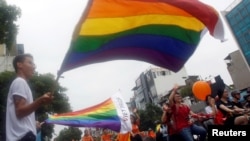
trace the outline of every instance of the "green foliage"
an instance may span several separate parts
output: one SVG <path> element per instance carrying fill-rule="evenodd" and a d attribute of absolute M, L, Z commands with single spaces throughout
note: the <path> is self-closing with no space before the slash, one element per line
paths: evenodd
<path fill-rule="evenodd" d="M 6 0 L 0 0 L 0 44 L 1 44 L 5 43 L 8 50 L 10 50 L 12 46 L 15 42 L 16 40 L 16 36 L 18 32 L 18 27 L 15 22 L 21 15 L 21 9 L 14 5 L 6 5 L 8 4 L 4 1 Z"/>
<path fill-rule="evenodd" d="M 35 99 L 41 96 L 47 92 L 53 92 L 54 99 L 52 105 L 46 106 L 46 105 L 38 109 L 36 113 L 38 114 L 40 112 L 42 113 L 47 112 L 48 114 L 61 113 L 67 112 L 71 111 L 70 105 L 68 103 L 69 100 L 66 94 L 64 93 L 67 89 L 58 85 L 58 84 L 55 80 L 54 76 L 53 75 L 48 73 L 49 74 L 38 75 L 34 76 L 30 81 L 30 84 L 34 95 L 34 99 Z M 43 120 L 42 118 L 41 120 Z"/>
<path fill-rule="evenodd" d="M 160 107 L 157 105 L 151 104 L 147 104 L 146 106 L 146 110 L 141 110 L 139 111 L 140 117 L 140 130 L 143 131 L 147 131 L 149 128 L 154 129 L 155 129 L 156 126 L 155 121 L 159 120 L 160 121 L 161 121 L 162 111 L 161 107 Z"/>
<path fill-rule="evenodd" d="M 81 138 L 82 132 L 79 128 L 73 127 L 67 127 L 69 128 L 64 128 L 64 129 L 60 131 L 59 136 L 55 139 L 58 141 L 67 141 L 76 140 L 80 140 Z"/>
<path fill-rule="evenodd" d="M 1 96 L 0 100 L 0 140 L 4 140 L 2 139 L 1 138 L 5 138 L 5 125 L 6 113 L 5 115 L 6 111 L 6 103 L 8 91 L 10 84 L 15 77 L 15 73 L 14 72 L 10 72 L 6 71 L 7 72 L 0 73 L 0 98 Z"/>
<path fill-rule="evenodd" d="M 69 105 L 68 101 L 68 97 L 64 93 L 66 89 L 58 85 L 59 84 L 55 81 L 55 77 L 51 74 L 47 73 L 49 74 L 35 75 L 30 81 L 30 85 L 34 95 L 34 99 L 35 99 L 41 96 L 47 92 L 53 92 L 54 99 L 51 105 L 45 105 L 36 110 L 36 114 L 37 120 L 41 122 L 48 118 L 48 114 L 63 113 L 71 111 L 70 105 Z M 42 127 L 42 137 L 47 136 L 51 138 L 52 138 L 52 134 L 54 131 L 53 129 L 54 125 L 52 125 L 44 124 Z"/>
<path fill-rule="evenodd" d="M 183 97 L 190 96 L 188 97 L 193 97 L 194 95 L 192 91 L 192 86 L 187 85 L 187 86 L 182 87 L 180 91 L 180 92 L 182 96 Z"/>
<path fill-rule="evenodd" d="M 33 93 L 33 98 L 35 99 L 41 96 L 45 93 L 49 91 L 53 91 L 54 93 L 54 99 L 51 105 L 45 105 L 36 110 L 35 115 L 36 113 L 36 119 L 41 122 L 48 118 L 48 114 L 61 113 L 63 113 L 71 111 L 70 105 L 68 99 L 68 98 L 64 92 L 68 89 L 65 88 L 60 86 L 55 80 L 54 76 L 51 74 L 35 74 L 35 75 L 29 82 L 31 89 Z M 1 139 L 1 135 L 3 139 L 5 135 L 5 124 L 6 102 L 9 88 L 11 83 L 15 77 L 15 73 L 13 72 L 9 72 L 5 71 L 7 72 L 0 73 L 0 93 L 1 97 L 0 102 L 0 141 Z M 43 124 L 41 129 L 42 131 L 42 136 L 44 137 L 46 136 L 51 138 L 52 136 L 54 125 L 47 124 Z"/>

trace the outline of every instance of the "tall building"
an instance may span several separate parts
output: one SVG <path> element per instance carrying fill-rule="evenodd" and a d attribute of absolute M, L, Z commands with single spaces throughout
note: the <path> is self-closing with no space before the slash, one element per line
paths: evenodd
<path fill-rule="evenodd" d="M 13 48 L 12 46 L 11 50 L 7 50 L 7 49 L 5 45 L 6 44 L 0 44 L 0 72 L 7 71 L 14 71 L 14 69 L 12 65 L 13 58 L 17 55 L 25 53 L 24 52 L 24 45 L 22 44 L 16 44 Z"/>
<path fill-rule="evenodd" d="M 227 65 L 227 68 L 229 73 L 231 77 L 235 88 L 239 90 L 242 90 L 250 86 L 250 72 L 248 68 L 248 66 L 244 60 L 243 56 L 242 55 L 239 50 L 237 50 L 231 53 L 224 59 Z"/>
<path fill-rule="evenodd" d="M 245 60 L 248 65 L 248 69 L 250 65 L 250 1 L 248 0 L 235 0 L 226 10 L 222 11 L 222 13 L 224 16 L 225 20 L 229 27 L 234 37 Z"/>
<path fill-rule="evenodd" d="M 248 0 L 235 0 L 232 4 L 228 6 L 225 10 L 221 12 L 233 36 L 238 46 L 239 50 L 231 53 L 225 59 L 226 62 L 227 60 L 227 67 L 236 88 L 241 90 L 246 88 L 250 86 L 250 78 L 249 80 L 250 72 L 250 1 Z"/>
<path fill-rule="evenodd" d="M 16 55 L 24 54 L 24 45 L 22 44 L 17 44 L 16 47 Z"/>
<path fill-rule="evenodd" d="M 132 89 L 134 92 L 134 97 L 131 102 L 131 107 L 135 107 L 139 109 L 145 109 L 147 103 L 151 103 L 158 104 L 160 100 L 161 97 L 165 95 L 173 88 L 174 84 L 183 85 L 185 85 L 185 78 L 187 78 L 188 77 L 185 68 L 183 68 L 179 71 L 175 73 L 167 69 L 162 68 L 158 67 L 150 67 L 149 69 L 144 72 L 142 72 L 135 82 L 136 86 Z"/>

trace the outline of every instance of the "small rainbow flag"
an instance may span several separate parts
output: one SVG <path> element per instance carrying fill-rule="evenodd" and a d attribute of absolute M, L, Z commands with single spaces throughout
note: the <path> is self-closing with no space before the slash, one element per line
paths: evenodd
<path fill-rule="evenodd" d="M 189 58 L 193 53 L 198 45 L 202 37 L 207 29 L 213 37 L 223 40 L 224 38 L 224 29 L 218 12 L 212 7 L 203 3 L 198 0 L 90 0 L 78 23 L 73 34 L 73 36 L 70 47 L 57 74 L 60 75 L 66 71 L 85 65 L 107 61 L 123 59 L 132 60 L 138 60 L 148 62 L 158 66 L 166 68 L 175 72 L 181 69 Z"/>
<path fill-rule="evenodd" d="M 61 114 L 50 116 L 45 122 L 45 123 L 52 124 L 56 124 L 69 126 L 78 127 L 90 127 L 103 128 L 107 128 L 117 132 L 126 133 L 132 130 L 132 127 L 130 119 L 130 113 L 126 104 L 121 96 L 120 92 L 117 92 L 117 93 L 113 95 L 108 99 L 101 103 L 91 107 L 81 110 L 78 111 Z"/>

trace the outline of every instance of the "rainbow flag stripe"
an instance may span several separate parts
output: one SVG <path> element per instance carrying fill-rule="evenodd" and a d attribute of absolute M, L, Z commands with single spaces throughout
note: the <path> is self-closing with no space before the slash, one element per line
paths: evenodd
<path fill-rule="evenodd" d="M 131 130 L 131 126 L 130 115 L 128 108 L 126 104 L 122 98 L 120 93 L 116 93 L 110 98 L 101 103 L 91 107 L 81 110 L 78 111 L 61 114 L 50 116 L 45 122 L 49 124 L 56 124 L 69 126 L 78 127 L 89 127 L 106 128 L 119 132 L 126 132 Z"/>
<path fill-rule="evenodd" d="M 224 39 L 224 32 L 222 23 L 218 13 L 214 8 L 197 0 L 90 0 L 86 8 L 75 29 L 70 47 L 66 55 L 59 71 L 59 75 L 66 71 L 85 65 L 120 59 L 134 60 L 138 60 L 151 63 L 161 67 L 163 67 L 176 72 L 182 68 L 187 60 L 188 60 L 195 50 L 206 30 L 208 30 L 212 36 L 218 39 Z"/>

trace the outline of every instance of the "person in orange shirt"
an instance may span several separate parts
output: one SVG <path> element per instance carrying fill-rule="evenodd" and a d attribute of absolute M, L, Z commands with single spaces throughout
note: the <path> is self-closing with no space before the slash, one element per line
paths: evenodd
<path fill-rule="evenodd" d="M 108 129 L 103 129 L 103 133 L 101 137 L 101 141 L 111 141 L 111 139 L 112 135 L 108 132 Z"/>
<path fill-rule="evenodd" d="M 84 136 L 82 137 L 82 141 L 94 141 L 92 136 L 90 134 L 88 129 L 85 129 L 84 132 Z"/>
<path fill-rule="evenodd" d="M 130 133 L 130 137 L 131 141 L 142 141 L 142 137 L 141 137 L 139 128 L 140 122 L 140 118 L 137 112 L 137 111 L 136 107 L 133 111 L 133 115 L 132 113 L 130 117 L 132 126 L 132 131 Z"/>
<path fill-rule="evenodd" d="M 150 128 L 148 130 L 148 136 L 154 139 L 156 138 L 156 135 L 154 131 Z"/>
<path fill-rule="evenodd" d="M 118 133 L 116 141 L 131 141 L 130 138 L 130 132 L 125 133 L 124 134 L 122 133 Z"/>
<path fill-rule="evenodd" d="M 140 134 L 142 138 L 143 139 L 149 135 L 144 131 L 141 131 Z"/>

